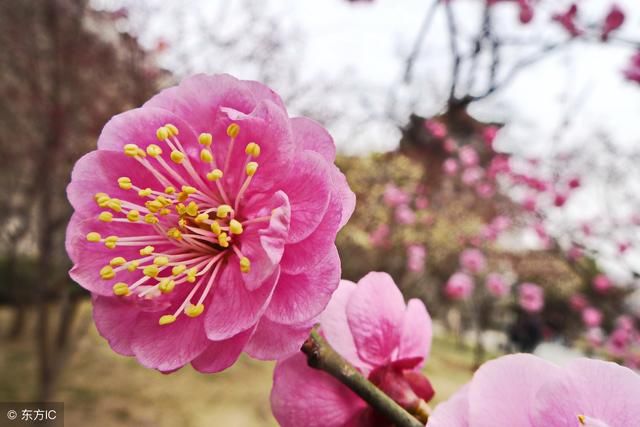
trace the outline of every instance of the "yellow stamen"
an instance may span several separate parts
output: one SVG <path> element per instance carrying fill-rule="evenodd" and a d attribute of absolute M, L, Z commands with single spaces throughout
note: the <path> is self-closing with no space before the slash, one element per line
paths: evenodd
<path fill-rule="evenodd" d="M 146 188 L 138 191 L 138 195 L 141 197 L 147 197 L 152 194 L 152 190 L 150 188 Z"/>
<path fill-rule="evenodd" d="M 172 268 L 172 275 L 176 276 L 183 273 L 186 269 L 186 265 L 177 265 Z"/>
<path fill-rule="evenodd" d="M 179 240 L 182 238 L 182 234 L 181 233 L 176 227 L 171 227 L 167 232 L 167 236 L 173 238 L 177 240 Z"/>
<path fill-rule="evenodd" d="M 107 207 L 115 211 L 116 212 L 121 212 L 122 209 L 121 202 L 119 199 L 117 199 L 113 198 L 115 199 L 110 199 L 108 203 L 107 202 Z"/>
<path fill-rule="evenodd" d="M 170 324 L 175 322 L 176 321 L 176 317 L 173 315 L 169 315 L 164 315 L 160 317 L 159 322 L 158 322 L 161 326 Z"/>
<path fill-rule="evenodd" d="M 186 315 L 193 318 L 198 316 L 202 313 L 204 309 L 204 305 L 202 304 L 195 305 L 191 304 L 189 304 L 185 309 L 184 311 Z"/>
<path fill-rule="evenodd" d="M 170 214 L 171 212 L 171 210 L 167 208 L 162 208 L 159 213 L 161 216 L 165 216 Z"/>
<path fill-rule="evenodd" d="M 218 244 L 224 248 L 228 247 L 229 245 L 228 237 L 227 233 L 223 232 L 217 236 L 218 240 Z"/>
<path fill-rule="evenodd" d="M 113 257 L 115 258 L 111 259 L 110 264 L 111 266 L 115 267 L 123 265 L 126 263 L 126 259 L 122 257 Z"/>
<path fill-rule="evenodd" d="M 200 153 L 200 157 L 201 161 L 206 162 L 212 162 L 213 158 L 212 152 L 207 149 L 202 149 Z"/>
<path fill-rule="evenodd" d="M 108 194 L 107 194 L 103 192 L 99 192 L 94 195 L 94 200 L 97 202 L 99 199 L 104 197 L 109 198 Z"/>
<path fill-rule="evenodd" d="M 212 135 L 208 133 L 201 133 L 198 138 L 198 142 L 202 145 L 208 147 L 212 144 Z"/>
<path fill-rule="evenodd" d="M 172 151 L 170 157 L 172 161 L 178 164 L 181 164 L 185 157 L 185 156 L 182 152 L 173 150 L 175 151 Z"/>
<path fill-rule="evenodd" d="M 225 218 L 229 215 L 228 214 L 232 212 L 232 210 L 231 206 L 224 204 L 217 206 L 217 210 L 216 215 L 219 218 Z"/>
<path fill-rule="evenodd" d="M 193 194 L 197 192 L 197 190 L 196 188 L 191 186 L 183 185 L 181 188 L 183 192 L 189 195 Z"/>
<path fill-rule="evenodd" d="M 129 295 L 130 292 L 129 287 L 126 283 L 123 282 L 119 282 L 113 285 L 113 293 L 117 296 L 124 296 Z"/>
<path fill-rule="evenodd" d="M 169 186 L 164 189 L 165 193 L 170 195 L 175 193 L 176 189 L 172 186 Z"/>
<path fill-rule="evenodd" d="M 186 206 L 182 203 L 178 203 L 176 206 L 176 210 L 179 215 L 184 215 L 186 212 Z"/>
<path fill-rule="evenodd" d="M 112 267 L 113 266 L 107 265 L 101 269 L 99 273 L 102 279 L 107 280 L 109 280 L 115 277 L 115 272 Z"/>
<path fill-rule="evenodd" d="M 140 219 L 140 215 L 139 211 L 135 210 L 130 210 L 127 214 L 127 219 L 131 222 L 136 222 Z"/>
<path fill-rule="evenodd" d="M 210 181 L 216 181 L 223 177 L 223 172 L 219 169 L 214 169 L 214 170 L 206 174 L 207 179 Z"/>
<path fill-rule="evenodd" d="M 148 154 L 152 157 L 157 157 L 157 156 L 162 154 L 162 150 L 161 147 L 155 144 L 150 144 L 146 149 L 147 154 Z"/>
<path fill-rule="evenodd" d="M 100 197 L 96 198 L 96 200 L 97 204 L 101 207 L 107 207 L 108 204 L 110 200 L 111 200 L 109 196 L 103 193 Z"/>
<path fill-rule="evenodd" d="M 179 131 L 177 127 L 174 125 L 169 123 L 165 125 L 165 127 L 169 132 L 170 136 L 175 136 L 179 135 Z"/>
<path fill-rule="evenodd" d="M 198 215 L 194 218 L 195 223 L 200 224 L 209 219 L 209 215 L 207 213 L 203 213 Z"/>
<path fill-rule="evenodd" d="M 219 223 L 215 220 L 210 225 L 211 230 L 215 235 L 219 235 L 221 232 L 221 228 Z"/>
<path fill-rule="evenodd" d="M 167 139 L 169 136 L 169 129 L 163 126 L 163 127 L 158 128 L 156 132 L 156 136 L 159 141 L 163 141 Z"/>
<path fill-rule="evenodd" d="M 240 269 L 242 273 L 248 273 L 250 270 L 250 260 L 246 257 L 242 257 L 240 260 Z"/>
<path fill-rule="evenodd" d="M 240 129 L 239 125 L 235 123 L 233 123 L 229 125 L 227 129 L 227 135 L 232 138 L 236 138 L 238 136 Z"/>
<path fill-rule="evenodd" d="M 93 242 L 98 242 L 101 240 L 101 236 L 99 233 L 95 232 L 89 232 L 86 237 L 88 241 Z"/>
<path fill-rule="evenodd" d="M 199 214 L 198 213 L 199 208 L 197 204 L 195 202 L 191 201 L 187 206 L 186 209 L 186 213 L 190 216 L 194 217 Z"/>
<path fill-rule="evenodd" d="M 109 237 L 105 238 L 105 246 L 110 249 L 114 249 L 116 247 L 118 238 L 117 236 L 107 236 Z"/>
<path fill-rule="evenodd" d="M 261 150 L 260 146 L 256 143 L 255 142 L 251 142 L 246 146 L 245 151 L 245 153 L 255 158 L 259 157 Z"/>
<path fill-rule="evenodd" d="M 145 205 L 151 212 L 155 213 L 159 211 L 160 209 L 164 207 L 162 203 L 159 200 L 155 199 L 157 200 L 147 201 Z"/>
<path fill-rule="evenodd" d="M 249 176 L 254 176 L 256 172 L 258 167 L 258 163 L 256 162 L 248 162 L 246 166 L 246 174 Z"/>
<path fill-rule="evenodd" d="M 139 265 L 139 261 L 135 260 L 133 261 L 131 261 L 127 267 L 127 270 L 130 272 L 135 272 Z"/>
<path fill-rule="evenodd" d="M 150 277 L 154 278 L 155 277 L 159 274 L 159 270 L 157 266 L 155 265 L 150 265 L 145 267 L 144 266 L 143 273 L 144 275 Z"/>
<path fill-rule="evenodd" d="M 242 234 L 243 232 L 243 228 L 242 224 L 238 221 L 234 219 L 232 219 L 229 224 L 229 228 L 231 233 L 234 234 Z"/>
<path fill-rule="evenodd" d="M 158 266 L 163 266 L 168 264 L 169 262 L 169 261 L 168 257 L 164 256 L 159 256 L 154 259 L 153 263 Z"/>
<path fill-rule="evenodd" d="M 156 216 L 151 213 L 147 214 L 146 214 L 144 218 L 145 222 L 151 224 L 156 224 L 160 221 L 159 220 Z"/>
<path fill-rule="evenodd" d="M 159 283 L 158 287 L 161 292 L 167 294 L 165 293 L 170 293 L 175 287 L 175 281 L 170 279 L 164 279 Z"/>
<path fill-rule="evenodd" d="M 134 157 L 138 156 L 140 150 L 138 146 L 135 144 L 126 144 L 124 147 L 124 154 L 130 157 Z"/>
<path fill-rule="evenodd" d="M 140 249 L 139 253 L 141 254 L 139 255 L 146 256 L 151 255 L 155 249 L 153 246 L 145 246 L 144 248 Z"/>
<path fill-rule="evenodd" d="M 99 214 L 99 220 L 105 222 L 111 222 L 113 218 L 113 214 L 112 213 L 107 211 L 104 211 Z"/>
<path fill-rule="evenodd" d="M 121 177 L 117 179 L 119 186 L 119 187 L 124 190 L 128 190 L 131 189 L 132 185 L 131 179 L 128 177 Z"/>
<path fill-rule="evenodd" d="M 193 267 L 187 271 L 187 282 L 192 283 L 193 283 L 196 281 L 196 277 L 198 270 L 197 268 Z"/>

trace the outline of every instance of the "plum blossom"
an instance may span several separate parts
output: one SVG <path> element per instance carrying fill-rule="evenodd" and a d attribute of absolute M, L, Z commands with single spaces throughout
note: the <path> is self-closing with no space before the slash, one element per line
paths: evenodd
<path fill-rule="evenodd" d="M 411 412 L 423 401 L 429 401 L 434 393 L 429 381 L 419 372 L 428 357 L 432 338 L 431 319 L 421 300 L 411 299 L 406 305 L 402 295 L 390 276 L 385 273 L 371 272 L 356 284 L 343 280 L 333 295 L 329 304 L 319 318 L 320 332 L 334 349 L 344 357 L 366 377 L 404 407 Z M 308 367 L 305 355 L 297 354 L 277 362 L 271 394 L 271 406 L 275 417 L 281 426 L 332 427 L 351 425 L 356 426 L 386 426 L 381 417 L 353 392 L 328 374 Z"/>
<path fill-rule="evenodd" d="M 400 205 L 407 204 L 409 201 L 409 196 L 406 192 L 399 188 L 393 183 L 390 183 L 385 186 L 383 197 L 383 199 L 386 205 L 390 207 L 396 207 Z"/>
<path fill-rule="evenodd" d="M 426 259 L 427 253 L 426 249 L 423 245 L 417 244 L 410 244 L 407 249 L 407 267 L 410 271 L 415 272 L 421 272 L 424 270 Z"/>
<path fill-rule="evenodd" d="M 416 197 L 415 205 L 417 209 L 422 210 L 427 209 L 429 206 L 429 199 L 426 197 L 422 196 L 417 198 Z"/>
<path fill-rule="evenodd" d="M 446 152 L 451 153 L 455 152 L 458 148 L 458 145 L 455 139 L 451 138 L 446 138 L 443 145 Z"/>
<path fill-rule="evenodd" d="M 228 75 L 197 75 L 159 93 L 141 107 L 116 116 L 107 123 L 98 139 L 98 150 L 88 153 L 75 164 L 67 193 L 75 212 L 67 229 L 66 248 L 74 264 L 69 275 L 92 294 L 96 327 L 117 353 L 136 357 L 142 365 L 168 373 L 190 363 L 201 372 L 216 372 L 231 366 L 243 351 L 258 359 L 273 359 L 296 351 L 317 315 L 322 312 L 339 283 L 340 265 L 334 237 L 353 212 L 355 198 L 341 172 L 333 164 L 336 149 L 330 135 L 317 123 L 304 117 L 290 118 L 279 96 L 258 82 L 240 80 Z"/>
<path fill-rule="evenodd" d="M 527 312 L 532 313 L 540 312 L 544 306 L 544 290 L 539 285 L 532 283 L 522 283 L 518 289 L 518 295 L 519 293 L 518 301 L 521 308 Z"/>
<path fill-rule="evenodd" d="M 445 287 L 445 294 L 450 298 L 454 300 L 464 300 L 470 297 L 475 285 L 472 277 L 465 273 L 461 272 L 456 272 L 448 280 Z"/>
<path fill-rule="evenodd" d="M 469 145 L 464 145 L 459 151 L 458 155 L 461 163 L 466 167 L 470 167 L 478 165 L 479 161 L 479 156 L 475 148 Z"/>
<path fill-rule="evenodd" d="M 482 134 L 482 138 L 485 145 L 489 148 L 493 148 L 493 144 L 495 139 L 497 136 L 499 129 L 497 126 L 488 126 L 483 129 Z"/>
<path fill-rule="evenodd" d="M 596 291 L 600 293 L 605 293 L 609 291 L 609 290 L 613 288 L 613 283 L 607 275 L 603 274 L 598 274 L 593 280 L 593 286 Z"/>
<path fill-rule="evenodd" d="M 582 320 L 585 325 L 590 328 L 594 328 L 600 326 L 602 322 L 602 312 L 594 307 L 586 307 L 582 312 Z"/>
<path fill-rule="evenodd" d="M 487 267 L 487 262 L 486 258 L 483 253 L 479 250 L 474 248 L 470 248 L 465 250 L 460 254 L 460 258 L 459 260 L 460 264 L 465 271 L 472 274 L 476 274 L 484 271 Z"/>
<path fill-rule="evenodd" d="M 407 205 L 404 204 L 397 207 L 395 211 L 395 218 L 398 223 L 405 225 L 410 225 L 415 223 L 416 219 L 416 215 L 414 211 Z"/>
<path fill-rule="evenodd" d="M 485 286 L 489 293 L 495 297 L 500 298 L 508 294 L 510 289 L 510 285 L 503 275 L 496 273 L 491 273 L 487 275 L 485 282 Z"/>
<path fill-rule="evenodd" d="M 482 178 L 484 174 L 484 170 L 481 167 L 476 166 L 470 167 L 464 169 L 461 179 L 464 184 L 468 185 L 472 185 L 479 182 Z"/>
<path fill-rule="evenodd" d="M 429 427 L 462 427 L 501 426 L 536 427 L 541 426 L 612 427 L 637 425 L 640 415 L 640 406 L 637 401 L 640 390 L 640 376 L 629 369 L 611 362 L 581 358 L 572 361 L 563 368 L 535 356 L 524 354 L 516 354 L 501 357 L 486 363 L 475 373 L 471 381 L 447 401 L 437 406 L 428 423 Z"/>
<path fill-rule="evenodd" d="M 458 172 L 459 166 L 456 160 L 452 158 L 447 158 L 443 163 L 443 170 L 446 175 L 451 176 L 455 175 Z"/>
<path fill-rule="evenodd" d="M 579 36 L 584 32 L 580 29 L 578 29 L 575 21 L 577 16 L 578 10 L 577 4 L 573 3 L 569 7 L 564 13 L 559 13 L 553 15 L 552 19 L 562 25 L 567 32 L 571 37 L 575 37 Z"/>
<path fill-rule="evenodd" d="M 447 128 L 443 123 L 436 120 L 431 119 L 424 121 L 424 128 L 434 137 L 438 139 L 444 139 L 447 135 Z"/>

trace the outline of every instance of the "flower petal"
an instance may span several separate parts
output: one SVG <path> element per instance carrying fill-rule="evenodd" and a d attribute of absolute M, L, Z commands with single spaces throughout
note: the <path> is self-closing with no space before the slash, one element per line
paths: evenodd
<path fill-rule="evenodd" d="M 421 367 L 428 357 L 431 345 L 432 333 L 432 323 L 429 315 L 423 302 L 417 299 L 411 299 L 408 303 L 404 316 L 398 354 L 398 359 L 417 357 L 421 357 L 422 360 Z"/>
<path fill-rule="evenodd" d="M 468 394 L 469 394 L 469 385 L 467 384 L 446 401 L 437 405 L 428 422 L 429 427 L 468 427 L 470 426 Z M 498 427 L 498 424 L 493 425 Z"/>
<path fill-rule="evenodd" d="M 308 336 L 311 329 L 313 327 L 314 319 L 295 325 L 285 325 L 274 322 L 263 316 L 245 350 L 252 357 L 261 360 L 278 360 L 295 353 L 299 351 L 303 343 Z"/>
<path fill-rule="evenodd" d="M 303 117 L 290 118 L 295 142 L 297 145 L 305 150 L 310 150 L 320 154 L 328 163 L 334 163 L 336 156 L 336 148 L 332 137 L 322 125 L 311 119 Z"/>
<path fill-rule="evenodd" d="M 339 255 L 335 245 L 325 259 L 308 270 L 296 275 L 281 273 L 279 280 L 270 303 L 264 315 L 273 321 L 287 324 L 295 324 L 309 319 L 318 315 L 327 305 L 333 293 L 339 285 L 341 272 Z"/>
<path fill-rule="evenodd" d="M 405 305 L 403 297 L 390 275 L 386 273 L 372 272 L 362 278 L 358 283 L 357 289 L 347 304 L 347 318 L 360 358 L 374 365 L 379 366 L 386 364 L 391 360 L 394 350 L 398 347 L 400 340 L 400 328 L 404 319 Z"/>
<path fill-rule="evenodd" d="M 92 300 L 93 302 L 93 315 L 97 329 L 101 336 L 105 338 L 113 350 L 121 355 L 130 356 L 134 355 L 131 345 L 134 326 L 139 313 L 135 308 L 118 298 L 94 296 Z"/>
<path fill-rule="evenodd" d="M 282 427 L 336 427 L 345 425 L 355 414 L 361 411 L 366 407 L 365 403 L 350 390 L 328 374 L 308 367 L 305 356 L 301 354 L 297 354 L 289 358 L 278 362 L 274 374 L 274 381 L 271 393 L 271 405 L 274 416 Z"/>
<path fill-rule="evenodd" d="M 191 362 L 193 367 L 200 372 L 207 373 L 212 373 L 219 372 L 233 365 L 240 355 L 245 347 L 253 332 L 254 328 L 251 328 L 246 331 L 240 333 L 228 339 L 220 341 L 211 341 L 205 350 Z"/>
<path fill-rule="evenodd" d="M 334 186 L 334 193 L 341 201 L 342 208 L 341 217 L 338 228 L 342 228 L 348 221 L 355 210 L 356 200 L 356 196 L 350 188 L 345 176 L 335 165 L 331 165 L 331 176 Z"/>

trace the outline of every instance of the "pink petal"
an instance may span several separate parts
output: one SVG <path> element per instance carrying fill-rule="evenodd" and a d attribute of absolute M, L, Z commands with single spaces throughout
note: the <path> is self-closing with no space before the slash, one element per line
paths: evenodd
<path fill-rule="evenodd" d="M 329 205 L 321 222 L 314 232 L 305 239 L 297 243 L 285 245 L 285 251 L 281 263 L 281 267 L 283 271 L 289 274 L 298 274 L 316 265 L 325 258 L 334 245 L 342 213 L 341 214 L 342 205 L 340 200 L 336 195 L 332 195 Z"/>
<path fill-rule="evenodd" d="M 564 371 L 562 375 L 550 381 L 541 388 L 536 395 L 534 410 L 532 420 L 534 425 L 546 424 L 556 426 L 577 426 L 576 415 L 583 415 L 603 422 L 610 426 L 628 426 L 637 425 L 640 418 L 640 407 L 639 403 L 640 391 L 640 375 L 627 368 L 614 363 L 584 358 L 573 361 Z"/>
<path fill-rule="evenodd" d="M 134 355 L 131 345 L 134 328 L 138 315 L 138 311 L 134 309 L 131 305 L 123 302 L 120 298 L 93 296 L 93 315 L 97 329 L 101 336 L 105 338 L 113 350 L 121 355 L 130 356 Z"/>
<path fill-rule="evenodd" d="M 560 370 L 557 366 L 531 355 L 525 354 L 517 354 L 502 357 L 484 364 L 475 374 L 470 387 L 469 396 L 470 407 L 469 414 L 474 426 L 482 427 L 507 426 L 532 427 L 537 426 L 529 419 L 529 412 L 535 396 L 541 386 L 559 374 Z"/>
<path fill-rule="evenodd" d="M 209 343 L 204 330 L 202 318 L 190 318 L 184 315 L 179 316 L 174 323 L 162 326 L 158 324 L 159 315 L 155 313 L 141 313 L 135 324 L 130 325 L 133 329 L 133 335 L 131 347 L 136 357 L 142 365 L 162 371 L 172 371 L 189 363 L 206 349 Z"/>
<path fill-rule="evenodd" d="M 211 291 L 212 295 L 204 319 L 206 334 L 210 340 L 219 341 L 230 338 L 254 326 L 262 315 L 268 303 L 280 273 L 279 269 L 275 270 L 257 290 L 249 291 L 245 286 L 238 265 L 229 264 L 223 267 L 215 288 Z"/>
<path fill-rule="evenodd" d="M 349 389 L 327 374 L 321 371 L 315 370 L 307 366 L 305 355 L 297 354 L 289 358 L 278 362 L 274 374 L 274 381 L 271 393 L 271 405 L 274 416 L 282 427 L 336 427 L 343 426 L 356 414 L 366 407 L 365 403 Z"/>
<path fill-rule="evenodd" d="M 402 332 L 399 345 L 398 358 L 400 359 L 404 358 L 421 357 L 423 361 L 421 365 L 425 362 L 428 357 L 430 349 L 432 336 L 432 323 L 429 315 L 423 302 L 417 299 L 410 299 L 407 305 L 402 325 Z"/>
<path fill-rule="evenodd" d="M 296 144 L 306 150 L 311 150 L 321 155 L 328 163 L 334 163 L 336 156 L 336 148 L 333 139 L 323 126 L 315 121 L 305 117 L 296 117 L 291 119 L 292 128 Z"/>
<path fill-rule="evenodd" d="M 433 413 L 429 418 L 428 427 L 469 427 L 471 424 L 469 414 L 469 385 L 466 385 L 450 398 L 446 401 L 437 405 Z M 497 427 L 499 425 L 494 423 L 493 427 Z M 508 424 L 511 427 L 516 425 Z"/>
<path fill-rule="evenodd" d="M 233 365 L 240 355 L 245 347 L 253 332 L 253 327 L 228 339 L 220 341 L 211 341 L 205 350 L 191 362 L 193 367 L 200 372 L 207 373 L 212 373 L 219 372 Z"/>
<path fill-rule="evenodd" d="M 330 344 L 335 350 L 352 364 L 366 372 L 373 366 L 363 361 L 361 361 L 356 348 L 355 342 L 350 330 L 346 312 L 348 303 L 351 297 L 355 294 L 357 287 L 355 283 L 345 280 L 341 280 L 338 287 L 332 296 L 326 308 L 320 316 L 319 321 L 322 333 Z"/>
<path fill-rule="evenodd" d="M 281 273 L 279 280 L 270 303 L 264 315 L 274 321 L 286 324 L 292 324 L 302 322 L 318 315 L 327 305 L 340 280 L 340 261 L 337 249 L 335 245 L 325 259 L 306 271 L 296 275 Z"/>
<path fill-rule="evenodd" d="M 361 279 L 354 294 L 350 299 L 347 305 L 347 318 L 356 346 L 359 355 L 361 359 L 377 366 L 383 365 L 390 361 L 394 350 L 398 347 L 400 340 L 400 330 L 404 317 L 405 305 L 403 297 L 393 280 L 387 273 L 371 272 Z"/>
<path fill-rule="evenodd" d="M 356 200 L 356 196 L 350 188 L 345 176 L 335 165 L 331 165 L 331 175 L 334 187 L 334 195 L 337 195 L 341 201 L 342 209 L 340 222 L 338 228 L 342 228 L 348 221 L 355 210 Z"/>
<path fill-rule="evenodd" d="M 261 360 L 273 360 L 280 359 L 300 351 L 300 348 L 308 336 L 311 329 L 313 327 L 314 319 L 295 325 L 285 325 L 274 322 L 263 316 L 245 350 L 252 357 Z"/>
<path fill-rule="evenodd" d="M 317 153 L 309 151 L 304 151 L 299 154 L 291 170 L 291 178 L 280 187 L 287 194 L 291 207 L 291 223 L 287 243 L 296 243 L 308 237 L 318 226 L 323 218 L 329 204 L 331 189 L 331 181 L 327 179 L 330 173 L 329 164 Z"/>
<path fill-rule="evenodd" d="M 286 108 L 282 100 L 278 94 L 274 91 L 265 85 L 259 82 L 251 80 L 241 80 L 242 84 L 251 91 L 253 95 L 256 100 L 268 100 L 272 102 L 282 109 L 286 111 Z"/>

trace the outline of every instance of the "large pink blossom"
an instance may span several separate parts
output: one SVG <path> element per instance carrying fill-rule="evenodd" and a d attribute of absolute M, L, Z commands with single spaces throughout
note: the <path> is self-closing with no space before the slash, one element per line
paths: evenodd
<path fill-rule="evenodd" d="M 155 96 L 141 107 L 116 116 L 102 130 L 97 149 L 77 161 L 67 193 L 75 212 L 67 230 L 66 248 L 74 264 L 70 276 L 93 294 L 96 327 L 117 353 L 136 357 L 144 366 L 170 372 L 190 363 L 202 372 L 217 372 L 231 365 L 243 350 L 255 358 L 272 359 L 297 350 L 315 317 L 323 310 L 339 282 L 340 266 L 334 237 L 353 212 L 355 198 L 339 170 L 333 164 L 336 149 L 329 134 L 318 123 L 306 118 L 290 118 L 279 96 L 258 82 L 238 80 L 228 75 L 195 75 Z"/>
<path fill-rule="evenodd" d="M 522 283 L 518 289 L 518 301 L 521 308 L 526 311 L 532 313 L 540 312 L 544 306 L 544 292 L 543 288 L 536 284 L 532 283 Z"/>
<path fill-rule="evenodd" d="M 475 285 L 472 277 L 467 274 L 460 272 L 456 272 L 450 277 L 445 286 L 445 294 L 450 298 L 456 300 L 463 300 L 469 298 L 474 289 Z"/>
<path fill-rule="evenodd" d="M 389 274 L 373 272 L 367 275 L 356 284 L 343 280 L 320 318 L 321 332 L 332 347 L 358 369 L 362 374 L 406 408 L 410 409 L 422 399 L 428 401 L 433 395 L 433 390 L 420 371 L 429 354 L 431 339 L 431 320 L 423 303 L 415 298 L 406 303 Z M 297 354 L 278 362 L 275 369 L 271 400 L 272 411 L 281 426 L 329 427 L 386 425 L 356 394 L 326 373 L 309 368 L 304 355 Z"/>
<path fill-rule="evenodd" d="M 469 248 L 464 250 L 460 255 L 460 259 L 459 260 L 460 264 L 464 270 L 470 273 L 475 274 L 482 272 L 487 268 L 487 262 L 486 258 L 482 252 L 478 249 L 473 248 Z"/>
<path fill-rule="evenodd" d="M 534 427 L 544 426 L 553 427 L 622 427 L 638 425 L 640 418 L 640 406 L 637 399 L 640 394 L 640 376 L 629 369 L 614 363 L 582 358 L 574 360 L 562 368 L 532 355 L 518 354 L 501 357 L 486 363 L 475 373 L 471 382 L 447 401 L 437 406 L 428 423 L 428 427 L 493 427 L 501 426 Z"/>

